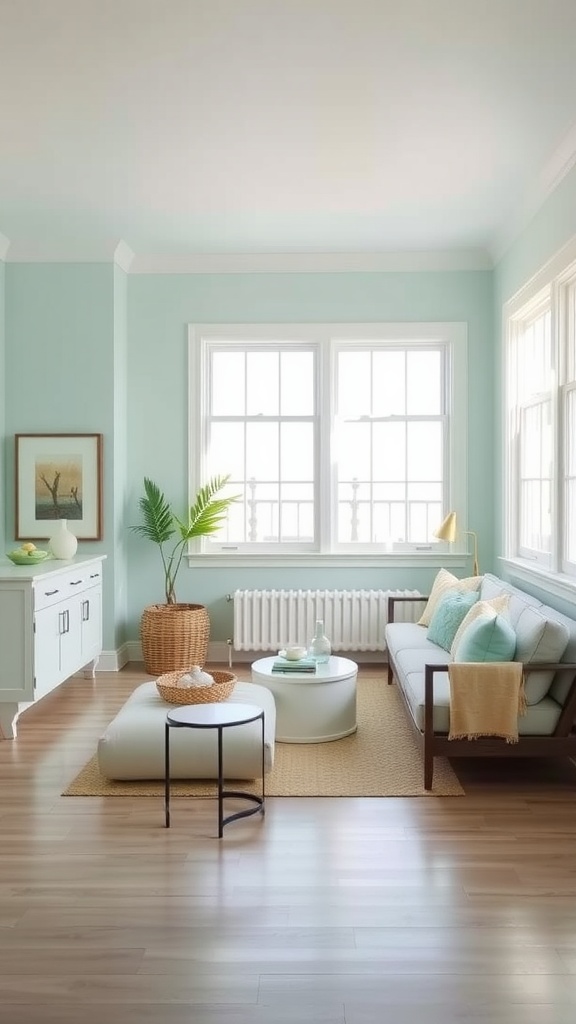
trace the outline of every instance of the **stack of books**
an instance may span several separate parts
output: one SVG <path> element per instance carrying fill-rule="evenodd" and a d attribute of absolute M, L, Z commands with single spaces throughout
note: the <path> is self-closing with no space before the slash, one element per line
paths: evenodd
<path fill-rule="evenodd" d="M 316 662 L 313 658 L 305 657 L 299 660 L 290 660 L 279 656 L 273 663 L 271 671 L 274 673 L 286 674 L 291 673 L 314 673 L 316 670 Z"/>

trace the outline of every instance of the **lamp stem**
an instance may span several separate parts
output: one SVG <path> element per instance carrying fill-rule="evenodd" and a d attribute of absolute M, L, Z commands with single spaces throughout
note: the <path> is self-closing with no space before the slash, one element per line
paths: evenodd
<path fill-rule="evenodd" d="M 476 576 L 480 575 L 478 557 L 478 547 L 477 536 L 474 531 L 467 530 L 464 534 L 469 535 L 473 538 L 473 575 Z"/>

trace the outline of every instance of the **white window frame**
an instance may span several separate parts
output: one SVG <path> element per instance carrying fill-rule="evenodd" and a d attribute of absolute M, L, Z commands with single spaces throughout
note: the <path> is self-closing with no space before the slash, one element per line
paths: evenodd
<path fill-rule="evenodd" d="M 508 318 L 506 348 L 507 371 L 506 379 L 508 439 L 507 448 L 509 471 L 510 514 L 508 518 L 510 550 L 514 549 L 521 559 L 540 565 L 545 569 L 550 569 L 552 564 L 552 554 L 523 544 L 521 536 L 521 500 L 522 478 L 521 472 L 522 456 L 520 442 L 522 419 L 531 410 L 538 410 L 549 403 L 554 404 L 554 389 L 551 382 L 542 391 L 534 392 L 529 396 L 518 396 L 519 385 L 518 372 L 522 359 L 520 335 L 525 324 L 535 321 L 542 315 L 551 312 L 551 348 L 554 353 L 554 325 L 551 289 L 546 287 Z M 551 504 L 555 506 L 555 495 L 551 494 Z M 553 407 L 551 415 L 554 423 L 555 411 Z M 554 518 L 554 506 L 550 514 Z"/>
<path fill-rule="evenodd" d="M 459 540 L 465 541 L 464 526 L 467 522 L 467 425 L 468 421 L 467 324 L 460 322 L 402 322 L 398 323 L 322 324 L 190 324 L 188 328 L 189 372 L 189 466 L 190 496 L 194 495 L 205 478 L 204 423 L 208 400 L 207 346 L 212 342 L 238 340 L 239 347 L 248 342 L 269 341 L 317 341 L 319 346 L 319 404 L 324 451 L 329 443 L 334 396 L 334 378 L 327 360 L 328 343 L 332 343 L 334 353 L 341 346 L 359 341 L 384 340 L 446 346 L 446 397 L 449 423 L 448 438 L 449 451 L 444 455 L 448 471 L 445 479 L 443 501 L 445 510 L 456 510 L 461 528 Z M 240 565 L 372 566 L 390 563 L 407 566 L 444 564 L 465 565 L 468 556 L 464 547 L 458 548 L 441 543 L 394 545 L 392 550 L 387 546 L 355 546 L 353 550 L 331 547 L 329 532 L 330 525 L 325 502 L 317 509 L 324 546 L 311 552 L 288 550 L 280 552 L 249 551 L 244 544 L 240 550 L 222 543 L 218 550 L 201 540 L 189 550 L 189 564 Z M 330 493 L 330 506 L 334 508 L 334 485 L 326 459 L 319 469 L 318 482 L 323 494 Z"/>
<path fill-rule="evenodd" d="M 502 336 L 503 340 L 503 421 L 504 427 L 503 488 L 504 500 L 502 532 L 504 540 L 504 551 L 501 561 L 512 569 L 519 579 L 543 585 L 558 597 L 574 599 L 576 591 L 576 563 L 568 561 L 565 555 L 568 525 L 566 484 L 567 472 L 565 464 L 567 448 L 566 425 L 566 396 L 576 385 L 567 379 L 569 369 L 566 357 L 568 348 L 567 331 L 564 314 L 567 287 L 576 282 L 576 236 L 503 306 Z M 553 454 L 551 508 L 551 550 L 549 555 L 521 547 L 519 533 L 519 487 L 518 454 L 515 444 L 515 427 L 514 416 L 516 383 L 513 351 L 515 324 L 529 317 L 534 310 L 546 303 L 550 305 L 553 380 L 547 393 L 550 395 L 553 439 Z"/>

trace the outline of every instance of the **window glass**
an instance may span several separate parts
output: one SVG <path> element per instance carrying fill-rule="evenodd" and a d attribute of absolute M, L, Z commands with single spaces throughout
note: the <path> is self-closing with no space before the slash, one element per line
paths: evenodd
<path fill-rule="evenodd" d="M 373 412 L 375 416 L 383 416 L 404 415 L 406 411 L 406 352 L 394 349 L 389 351 L 375 351 L 373 359 Z"/>
<path fill-rule="evenodd" d="M 248 416 L 270 415 L 276 417 L 279 413 L 279 404 L 280 400 L 279 387 L 279 353 L 271 351 L 263 352 L 248 352 L 246 360 L 247 364 L 247 388 L 246 411 Z"/>
<path fill-rule="evenodd" d="M 431 415 L 437 415 L 441 414 L 442 396 L 441 392 L 442 380 L 442 362 L 441 353 L 437 351 L 426 351 L 407 352 L 407 386 L 406 401 L 408 414 L 420 416 Z"/>
<path fill-rule="evenodd" d="M 245 388 L 246 356 L 243 351 L 233 352 L 225 350 L 213 354 L 211 369 L 210 393 L 212 414 L 216 416 L 226 415 L 231 416 L 245 414 Z"/>

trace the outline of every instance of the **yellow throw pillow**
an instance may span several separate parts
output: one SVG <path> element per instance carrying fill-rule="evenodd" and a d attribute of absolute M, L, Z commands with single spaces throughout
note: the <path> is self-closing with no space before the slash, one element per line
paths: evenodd
<path fill-rule="evenodd" d="M 444 569 L 440 569 L 435 579 L 426 605 L 418 624 L 428 626 L 438 603 L 448 590 L 457 590 L 458 592 L 477 591 L 480 587 L 483 576 L 478 576 L 460 579 Z"/>
<path fill-rule="evenodd" d="M 457 630 L 451 645 L 450 653 L 454 658 L 456 649 L 465 630 L 478 616 L 490 614 L 494 617 L 499 614 L 505 614 L 511 596 L 507 594 L 503 594 L 489 600 L 478 601 L 470 608 Z"/>

